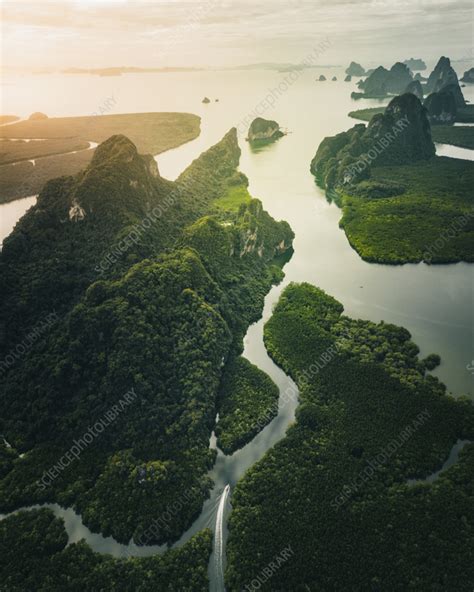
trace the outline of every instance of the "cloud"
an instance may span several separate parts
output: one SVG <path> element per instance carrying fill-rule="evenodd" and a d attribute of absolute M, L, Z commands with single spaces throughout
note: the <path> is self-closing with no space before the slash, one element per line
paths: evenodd
<path fill-rule="evenodd" d="M 372 62 L 376 59 L 388 62 L 410 56 L 398 55 L 401 51 L 433 59 L 444 48 L 465 55 L 471 43 L 472 27 L 472 4 L 463 0 L 254 0 L 207 0 L 195 1 L 171 0 L 93 0 L 40 2 L 8 1 L 2 3 L 2 32 L 5 38 L 4 53 L 6 64 L 18 61 L 63 66 L 101 66 L 127 62 L 136 65 L 185 65 L 182 61 L 192 59 L 194 64 L 235 63 L 253 61 L 297 61 L 319 40 L 329 36 L 333 43 L 327 58 L 344 60 L 354 57 Z M 156 54 L 167 54 L 168 64 L 155 64 Z M 34 53 L 20 54 L 28 44 L 36 49 Z M 61 46 L 61 40 L 67 40 L 68 47 Z M 165 49 L 173 46 L 174 54 Z M 146 51 L 149 42 L 153 45 Z"/>

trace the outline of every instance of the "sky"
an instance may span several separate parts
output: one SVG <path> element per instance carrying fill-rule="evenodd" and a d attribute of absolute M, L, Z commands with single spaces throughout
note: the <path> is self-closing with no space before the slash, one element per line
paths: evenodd
<path fill-rule="evenodd" d="M 2 37 L 0 57 L 2 69 L 40 70 L 45 69 L 59 70 L 70 67 L 95 68 L 109 66 L 169 67 L 178 66 L 230 66 L 263 62 L 296 63 L 302 61 L 321 41 L 328 40 L 329 47 L 320 58 L 320 64 L 344 65 L 352 59 L 368 66 L 381 64 L 390 65 L 395 61 L 412 57 L 421 57 L 431 62 L 443 54 L 455 59 L 470 59 L 473 52 L 473 3 L 469 0 L 203 0 L 72 0 L 46 1 L 0 0 Z"/>

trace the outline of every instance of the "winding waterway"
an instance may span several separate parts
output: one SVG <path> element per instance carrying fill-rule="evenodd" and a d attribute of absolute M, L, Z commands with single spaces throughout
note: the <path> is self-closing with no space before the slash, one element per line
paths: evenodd
<path fill-rule="evenodd" d="M 23 198 L 9 202 L 0 205 L 0 249 L 3 241 L 13 230 L 18 221 L 26 212 L 26 211 L 36 203 L 37 195 Z"/>
<path fill-rule="evenodd" d="M 287 90 L 279 95 L 274 108 L 258 114 L 276 120 L 291 132 L 276 143 L 254 152 L 243 139 L 247 126 L 244 119 L 256 117 L 255 109 L 285 76 L 274 72 L 213 72 L 136 75 L 132 89 L 126 76 L 91 80 L 90 76 L 68 77 L 66 97 L 57 111 L 40 92 L 37 105 L 25 107 L 25 111 L 40 110 L 52 115 L 72 115 L 95 109 L 103 96 L 116 96 L 119 112 L 184 111 L 198 113 L 202 119 L 201 136 L 194 141 L 157 157 L 160 173 L 173 180 L 200 153 L 218 140 L 233 126 L 238 126 L 242 154 L 240 168 L 249 178 L 251 195 L 261 199 L 265 208 L 274 218 L 287 220 L 295 232 L 294 255 L 285 268 L 285 280 L 267 294 L 261 320 L 249 327 L 244 342 L 244 355 L 272 378 L 282 392 L 297 392 L 295 385 L 269 358 L 263 343 L 263 327 L 285 286 L 292 281 L 307 281 L 320 287 L 344 304 L 346 314 L 353 317 L 395 323 L 409 329 L 423 356 L 434 351 L 441 355 L 442 363 L 435 372 L 455 395 L 474 393 L 474 377 L 471 372 L 474 347 L 474 277 L 471 265 L 463 263 L 439 266 L 420 264 L 386 266 L 366 263 L 353 251 L 339 227 L 340 209 L 328 202 L 309 172 L 309 164 L 321 140 L 357 123 L 346 115 L 350 110 L 378 105 L 376 101 L 352 101 L 349 96 L 356 84 L 340 82 L 315 83 L 315 78 L 328 70 L 304 72 Z M 225 566 L 225 544 L 232 489 L 247 469 L 260 459 L 284 434 L 294 418 L 297 396 L 287 401 L 280 395 L 279 415 L 246 446 L 229 457 L 218 450 L 216 464 L 210 473 L 215 485 L 198 519 L 176 544 L 180 545 L 207 525 L 222 531 L 209 565 L 212 592 L 221 592 L 223 588 L 221 573 Z M 120 556 L 142 556 L 164 551 L 164 547 L 141 547 L 121 545 L 112 539 L 91 533 L 73 511 L 52 505 L 56 514 L 64 517 L 70 542 L 85 538 L 94 550 Z M 32 79 L 28 91 L 18 80 L 17 106 L 25 101 L 23 92 L 33 93 L 39 79 Z M 51 92 L 64 88 L 64 77 L 50 76 L 48 82 Z M 87 100 L 80 111 L 75 99 L 85 87 Z M 201 97 L 219 97 L 219 102 L 202 106 Z M 15 209 L 17 214 L 32 203 L 25 201 Z M 467 98 L 474 98 L 474 89 L 464 89 Z M 342 72 L 334 70 L 340 81 Z M 215 438 L 211 437 L 211 446 L 215 446 Z"/>

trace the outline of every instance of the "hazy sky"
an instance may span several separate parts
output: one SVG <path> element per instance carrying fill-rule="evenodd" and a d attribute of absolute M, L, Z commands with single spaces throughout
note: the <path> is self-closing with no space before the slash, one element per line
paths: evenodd
<path fill-rule="evenodd" d="M 52 2 L 46 0 L 28 1 L 1 1 L 2 43 L 1 60 L 3 68 L 46 68 L 118 66 L 122 65 L 151 66 L 168 66 L 231 65 L 260 62 L 300 62 L 322 39 L 330 39 L 330 46 L 319 59 L 322 64 L 344 64 L 351 59 L 367 64 L 390 63 L 412 56 L 432 60 L 443 54 L 455 59 L 472 57 L 473 43 L 473 5 L 472 1 L 436 0 L 226 0 L 63 0 Z"/>

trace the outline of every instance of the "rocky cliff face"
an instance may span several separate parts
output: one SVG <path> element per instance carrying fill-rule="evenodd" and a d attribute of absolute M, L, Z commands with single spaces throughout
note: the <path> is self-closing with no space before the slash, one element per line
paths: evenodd
<path fill-rule="evenodd" d="M 385 95 L 387 92 L 387 80 L 389 72 L 383 66 L 379 66 L 364 80 L 359 81 L 358 86 L 363 91 L 368 95 Z"/>
<path fill-rule="evenodd" d="M 259 117 L 255 119 L 250 126 L 248 133 L 248 142 L 266 142 L 273 141 L 283 136 L 279 125 L 276 121 L 263 119 Z"/>
<path fill-rule="evenodd" d="M 124 206 L 138 213 L 144 213 L 143 206 L 155 200 L 157 191 L 164 188 L 166 182 L 160 178 L 157 165 L 153 158 L 149 155 L 139 155 L 135 145 L 126 137 L 122 135 L 114 135 L 98 146 L 90 164 L 78 177 L 73 189 L 64 201 L 64 205 L 69 211 L 69 220 L 79 222 L 86 219 L 90 216 L 101 218 L 102 216 L 109 217 L 113 209 L 119 216 Z M 43 202 L 42 194 L 37 202 L 40 207 Z"/>
<path fill-rule="evenodd" d="M 417 160 L 422 160 L 430 158 L 435 155 L 435 148 L 431 136 L 430 127 L 426 111 L 418 98 L 412 94 L 408 93 L 394 98 L 387 107 L 384 113 L 374 116 L 367 127 L 367 136 L 373 142 L 385 136 L 390 142 L 382 153 L 376 160 L 377 164 L 407 164 Z M 389 133 L 393 133 L 393 142 L 390 139 Z M 401 133 L 395 134 L 396 129 Z"/>
<path fill-rule="evenodd" d="M 436 90 L 436 87 L 440 81 L 445 81 L 447 77 L 452 75 L 451 72 L 452 68 L 451 67 L 450 60 L 448 57 L 442 56 L 429 76 L 426 85 L 426 92 L 432 92 Z"/>
<path fill-rule="evenodd" d="M 422 100 L 423 98 L 423 89 L 421 83 L 417 80 L 413 80 L 413 81 L 409 83 L 409 84 L 405 90 L 405 93 L 410 93 L 415 95 L 418 99 Z"/>
<path fill-rule="evenodd" d="M 456 103 L 457 108 L 463 108 L 466 104 L 460 85 L 456 77 L 456 80 L 452 79 L 453 82 L 449 84 L 438 83 L 435 88 L 435 92 L 449 92 L 453 96 Z"/>
<path fill-rule="evenodd" d="M 375 115 L 367 127 L 362 124 L 358 124 L 348 131 L 323 140 L 311 164 L 311 170 L 324 187 L 331 188 L 351 184 L 370 177 L 370 169 L 375 166 L 405 164 L 434 156 L 435 150 L 426 111 L 417 97 L 408 93 L 393 99 L 382 114 Z"/>
<path fill-rule="evenodd" d="M 422 73 L 417 72 L 414 76 L 414 80 L 417 81 L 423 82 L 427 81 L 427 78 L 424 77 L 420 74 Z"/>
<path fill-rule="evenodd" d="M 387 86 L 388 92 L 394 94 L 403 93 L 406 88 L 410 83 L 413 79 L 412 74 L 409 68 L 404 64 L 397 62 L 390 69 L 387 81 Z"/>
<path fill-rule="evenodd" d="M 211 274 L 217 277 L 233 265 L 232 259 L 245 259 L 254 257 L 265 262 L 270 261 L 277 255 L 291 248 L 294 234 L 288 224 L 284 221 L 277 222 L 264 210 L 261 202 L 255 198 L 248 203 L 243 205 L 233 219 L 224 224 L 213 216 L 205 216 L 186 228 L 182 240 L 182 246 L 189 247 L 199 252 Z"/>
<path fill-rule="evenodd" d="M 360 81 L 358 86 L 369 96 L 383 96 L 387 94 L 396 94 L 404 92 L 408 85 L 413 79 L 411 72 L 407 66 L 397 61 L 389 71 L 382 66 L 375 69 L 364 81 Z"/>
<path fill-rule="evenodd" d="M 425 100 L 424 105 L 427 110 L 428 119 L 432 125 L 452 125 L 455 121 L 457 113 L 457 108 L 455 96 L 449 91 L 449 87 L 444 89 L 444 90 L 430 94 Z"/>
<path fill-rule="evenodd" d="M 438 92 L 445 89 L 446 87 L 450 87 L 450 91 L 454 97 L 458 108 L 465 106 L 465 102 L 459 83 L 457 75 L 450 63 L 450 59 L 444 56 L 442 56 L 431 73 L 426 84 L 425 89 L 427 93 Z"/>
<path fill-rule="evenodd" d="M 264 209 L 261 202 L 256 199 L 252 199 L 250 203 L 240 212 L 236 225 L 237 231 L 235 237 L 235 252 L 239 257 L 243 257 L 247 255 L 255 255 L 266 260 L 270 260 L 291 248 L 294 234 L 287 222 L 283 221 L 278 222 L 274 221 Z"/>

